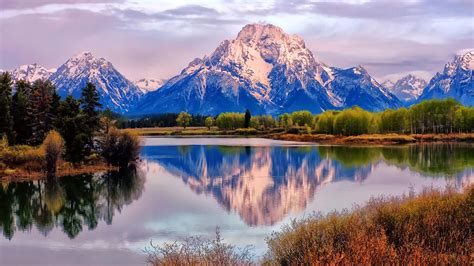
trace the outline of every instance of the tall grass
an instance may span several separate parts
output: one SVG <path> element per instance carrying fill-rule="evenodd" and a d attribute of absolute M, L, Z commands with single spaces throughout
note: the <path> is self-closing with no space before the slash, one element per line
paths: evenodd
<path fill-rule="evenodd" d="M 468 265 L 474 261 L 474 187 L 470 186 L 462 193 L 458 193 L 450 188 L 444 191 L 429 189 L 424 191 L 416 197 L 412 194 L 400 197 L 385 197 L 373 199 L 364 207 L 357 207 L 352 211 L 334 212 L 324 216 L 319 214 L 306 219 L 295 221 L 267 239 L 269 249 L 264 262 L 271 265 L 342 264 L 445 264 Z"/>

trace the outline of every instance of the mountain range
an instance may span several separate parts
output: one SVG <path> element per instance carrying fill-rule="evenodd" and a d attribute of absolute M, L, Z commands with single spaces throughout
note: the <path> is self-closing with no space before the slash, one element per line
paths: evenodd
<path fill-rule="evenodd" d="M 420 101 L 430 99 L 440 99 L 450 97 L 455 99 L 464 105 L 470 106 L 474 106 L 474 51 L 469 51 L 458 55 L 454 59 L 454 61 L 446 64 L 443 71 L 436 74 L 430 81 L 418 99 Z"/>
<path fill-rule="evenodd" d="M 167 80 L 157 79 L 142 79 L 132 82 L 125 77 L 109 62 L 103 58 L 96 58 L 89 52 L 80 53 L 69 59 L 56 69 L 48 69 L 37 64 L 25 65 L 11 71 L 14 80 L 24 79 L 31 82 L 37 79 L 50 79 L 62 97 L 69 95 L 79 97 L 82 89 L 88 81 L 95 84 L 99 92 L 102 105 L 117 113 L 138 115 L 147 114 L 186 111 L 192 113 L 209 114 L 214 115 L 219 113 L 232 111 L 241 112 L 248 108 L 254 114 L 277 114 L 299 110 L 309 110 L 314 113 L 319 113 L 329 109 L 342 109 L 357 105 L 369 111 L 376 111 L 408 105 L 427 99 L 452 97 L 466 105 L 474 105 L 474 50 L 456 56 L 453 62 L 446 64 L 444 71 L 436 74 L 427 85 L 425 80 L 411 74 L 395 82 L 386 81 L 380 85 L 362 66 L 345 69 L 329 66 L 316 58 L 314 54 L 307 48 L 303 39 L 296 35 L 288 35 L 280 28 L 273 25 L 252 24 L 244 26 L 235 39 L 223 41 L 211 55 L 195 59 L 177 75 Z"/>
<path fill-rule="evenodd" d="M 396 97 L 373 79 L 363 67 L 344 69 L 330 67 L 315 58 L 313 54 L 306 46 L 302 38 L 295 35 L 291 36 L 283 32 L 281 28 L 271 25 L 250 24 L 244 27 L 238 34 L 236 39 L 223 41 L 211 55 L 195 59 L 179 74 L 168 80 L 160 89 L 145 96 L 138 109 L 131 111 L 139 114 L 186 111 L 192 113 L 217 114 L 226 111 L 241 111 L 247 108 L 256 114 L 266 113 L 275 114 L 305 109 L 317 113 L 330 109 L 338 109 L 358 105 L 373 112 L 389 108 L 396 108 L 402 105 Z"/>
<path fill-rule="evenodd" d="M 425 80 L 419 77 L 412 74 L 408 75 L 403 77 L 395 82 L 388 80 L 382 83 L 382 87 L 383 86 L 388 89 L 400 100 L 406 104 L 414 103 L 422 93 L 427 84 Z"/>

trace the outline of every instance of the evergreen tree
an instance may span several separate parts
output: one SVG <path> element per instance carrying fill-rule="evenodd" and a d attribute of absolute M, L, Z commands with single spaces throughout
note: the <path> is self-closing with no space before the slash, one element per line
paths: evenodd
<path fill-rule="evenodd" d="M 12 97 L 12 80 L 10 75 L 8 72 L 0 73 L 0 136 L 5 135 L 9 138 L 10 142 L 13 142 L 13 132 L 12 128 L 13 126 L 13 122 L 11 113 Z"/>
<path fill-rule="evenodd" d="M 49 132 L 52 127 L 52 121 L 55 115 L 52 112 L 51 105 L 52 107 L 53 96 L 55 92 L 55 88 L 53 84 L 48 80 L 36 80 L 33 84 L 31 92 L 29 99 L 28 111 L 28 115 L 30 118 L 31 136 L 29 139 L 29 144 L 36 145 L 42 143 L 47 132 Z"/>
<path fill-rule="evenodd" d="M 80 162 L 85 156 L 85 148 L 87 141 L 87 136 L 84 132 L 85 128 L 85 120 L 80 107 L 80 102 L 69 95 L 60 105 L 58 111 L 58 115 L 56 124 L 57 128 L 64 140 L 66 148 L 65 159 L 71 162 L 76 163 Z"/>
<path fill-rule="evenodd" d="M 14 114 L 13 119 L 13 129 L 15 133 L 15 144 L 26 144 L 31 132 L 29 125 L 28 109 L 28 99 L 31 88 L 30 83 L 23 80 L 21 80 L 16 83 L 16 91 L 12 99 L 12 114 Z"/>
<path fill-rule="evenodd" d="M 246 109 L 245 116 L 244 127 L 247 128 L 250 126 L 251 117 L 251 113 L 250 113 L 249 109 Z"/>
<path fill-rule="evenodd" d="M 52 127 L 55 127 L 56 123 L 57 123 L 58 117 L 59 108 L 61 103 L 61 99 L 59 95 L 55 90 L 52 95 L 51 107 L 50 111 L 52 123 Z"/>
<path fill-rule="evenodd" d="M 95 134 L 100 128 L 100 114 L 98 109 L 102 106 L 99 102 L 99 94 L 94 84 L 88 82 L 85 88 L 83 89 L 81 99 L 80 101 L 85 124 L 84 133 L 87 139 L 86 146 L 86 154 L 90 154 L 91 150 L 93 149 L 94 143 L 93 144 Z"/>

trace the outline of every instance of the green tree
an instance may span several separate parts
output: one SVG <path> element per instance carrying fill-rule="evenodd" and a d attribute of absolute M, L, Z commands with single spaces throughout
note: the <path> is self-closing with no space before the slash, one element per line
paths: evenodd
<path fill-rule="evenodd" d="M 241 128 L 243 127 L 245 122 L 245 118 L 243 113 L 222 113 L 217 117 L 216 121 L 216 125 L 217 125 L 219 129 L 225 130 Z"/>
<path fill-rule="evenodd" d="M 333 134 L 334 134 L 334 124 L 336 116 L 339 112 L 331 111 L 327 111 L 317 116 L 315 120 L 316 122 L 315 124 L 315 128 L 318 133 Z"/>
<path fill-rule="evenodd" d="M 293 125 L 293 121 L 291 117 L 288 113 L 283 113 L 285 114 L 280 115 L 278 119 L 279 123 L 279 126 L 285 128 L 283 129 L 287 129 L 289 128 Z"/>
<path fill-rule="evenodd" d="M 211 130 L 211 128 L 214 124 L 215 122 L 213 118 L 213 117 L 210 116 L 206 118 L 205 121 L 205 126 L 208 127 L 209 130 Z"/>
<path fill-rule="evenodd" d="M 26 144 L 28 139 L 31 134 L 31 131 L 29 127 L 28 106 L 28 97 L 31 89 L 31 85 L 27 82 L 23 80 L 19 80 L 16 84 L 16 91 L 12 98 L 12 113 L 16 115 L 13 116 L 13 130 L 15 133 L 15 144 Z"/>
<path fill-rule="evenodd" d="M 181 112 L 178 116 L 176 120 L 177 123 L 185 129 L 189 124 L 191 121 L 192 117 L 189 113 L 185 112 Z"/>
<path fill-rule="evenodd" d="M 251 113 L 250 113 L 249 109 L 246 109 L 245 116 L 244 127 L 247 128 L 250 126 L 251 117 Z"/>
<path fill-rule="evenodd" d="M 7 71 L 0 74 L 0 135 L 7 135 L 10 142 L 13 142 L 13 121 L 11 113 L 12 103 L 12 80 L 10 75 Z"/>
<path fill-rule="evenodd" d="M 94 137 L 96 133 L 100 128 L 100 114 L 99 109 L 101 106 L 100 101 L 99 94 L 94 84 L 88 82 L 85 88 L 83 89 L 82 94 L 80 101 L 85 125 L 84 133 L 87 140 L 85 150 L 86 155 L 89 155 L 93 149 L 94 145 Z"/>
<path fill-rule="evenodd" d="M 53 98 L 55 92 L 55 88 L 53 84 L 48 80 L 36 80 L 33 84 L 31 92 L 29 99 L 28 111 L 28 115 L 30 118 L 30 126 L 32 134 L 31 135 L 28 142 L 33 145 L 39 144 L 43 141 L 46 134 L 52 128 L 52 124 L 55 114 L 53 114 L 51 109 Z"/>
<path fill-rule="evenodd" d="M 311 112 L 307 111 L 296 111 L 291 114 L 291 117 L 294 124 L 298 126 L 306 126 L 304 125 L 312 126 L 313 120 L 313 116 Z"/>
<path fill-rule="evenodd" d="M 85 156 L 85 148 L 87 141 L 87 136 L 84 132 L 86 126 L 84 117 L 80 108 L 80 102 L 69 95 L 60 105 L 58 113 L 57 128 L 64 139 L 66 148 L 65 159 L 71 162 L 76 163 L 80 162 Z"/>

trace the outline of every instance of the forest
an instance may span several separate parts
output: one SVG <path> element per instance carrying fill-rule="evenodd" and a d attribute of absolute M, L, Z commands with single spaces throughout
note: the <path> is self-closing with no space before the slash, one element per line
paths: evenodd
<path fill-rule="evenodd" d="M 19 168 L 32 172 L 45 171 L 49 173 L 55 173 L 57 168 L 62 162 L 66 162 L 75 167 L 85 164 L 93 164 L 104 160 L 108 165 L 124 166 L 138 157 L 139 137 L 127 131 L 117 130 L 114 125 L 113 115 L 108 111 L 102 111 L 97 90 L 93 84 L 87 83 L 82 92 L 80 99 L 76 99 L 71 96 L 62 99 L 56 92 L 54 85 L 48 80 L 37 80 L 33 84 L 20 80 L 14 86 L 9 72 L 4 72 L 0 76 L 0 174 L 12 174 Z"/>

